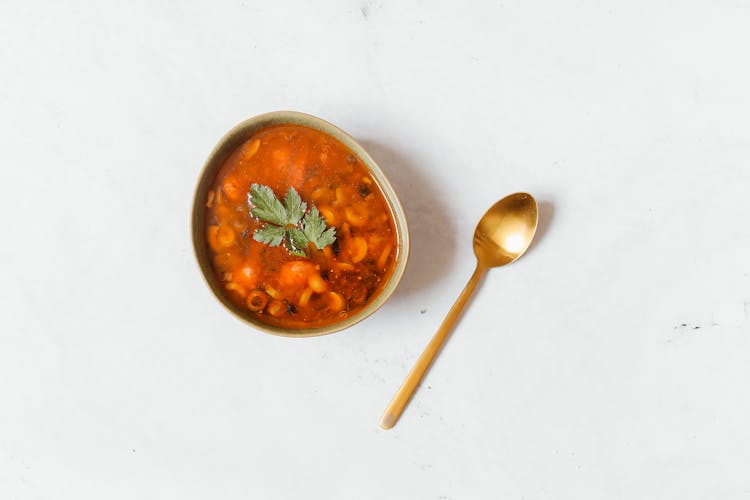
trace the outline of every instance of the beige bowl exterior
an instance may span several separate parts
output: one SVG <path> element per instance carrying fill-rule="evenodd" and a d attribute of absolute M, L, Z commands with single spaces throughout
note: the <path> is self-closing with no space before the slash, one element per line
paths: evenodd
<path fill-rule="evenodd" d="M 375 312 L 392 294 L 400 281 L 405 270 L 409 254 L 409 236 L 405 214 L 395 191 L 380 168 L 363 147 L 344 131 L 329 123 L 312 115 L 291 111 L 276 111 L 253 117 L 240 123 L 229 131 L 219 142 L 210 154 L 200 174 L 193 201 L 192 220 L 192 235 L 195 254 L 203 276 L 216 298 L 233 314 L 257 329 L 272 334 L 291 337 L 305 337 L 329 334 L 352 326 Z M 225 297 L 221 284 L 213 272 L 206 240 L 206 209 L 205 204 L 208 192 L 220 167 L 230 153 L 257 131 L 268 126 L 282 124 L 290 124 L 301 125 L 321 131 L 337 139 L 353 152 L 369 170 L 379 185 L 385 197 L 394 220 L 397 233 L 398 249 L 396 265 L 394 271 L 380 294 L 359 312 L 334 324 L 318 328 L 288 329 L 263 323 Z"/>

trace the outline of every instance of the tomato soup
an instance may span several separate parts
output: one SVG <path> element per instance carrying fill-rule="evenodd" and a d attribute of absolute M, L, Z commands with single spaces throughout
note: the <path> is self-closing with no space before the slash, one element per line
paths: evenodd
<path fill-rule="evenodd" d="M 229 155 L 220 168 L 206 199 L 206 233 L 213 269 L 228 299 L 264 323 L 291 329 L 322 327 L 342 320 L 362 309 L 381 292 L 393 272 L 397 260 L 398 244 L 394 218 L 379 185 L 359 158 L 340 142 L 325 133 L 303 126 L 286 124 L 272 126 L 259 130 Z M 260 237 L 271 223 L 251 214 L 254 190 L 260 186 L 281 201 L 293 188 L 311 220 L 316 214 L 321 224 L 335 233 L 335 240 L 314 240 L 305 247 L 294 249 L 291 238 L 281 243 Z M 294 218 L 288 225 L 270 226 L 286 236 L 309 220 L 303 219 L 294 227 Z"/>

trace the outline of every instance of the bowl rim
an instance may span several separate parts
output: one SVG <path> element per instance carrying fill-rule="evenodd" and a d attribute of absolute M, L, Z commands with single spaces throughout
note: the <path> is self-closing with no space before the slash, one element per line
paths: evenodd
<path fill-rule="evenodd" d="M 194 255 L 204 281 L 220 304 L 236 317 L 258 330 L 270 334 L 287 337 L 310 337 L 330 334 L 351 327 L 373 314 L 389 299 L 404 275 L 410 251 L 410 239 L 405 213 L 396 192 L 380 167 L 365 149 L 352 136 L 329 122 L 313 115 L 296 111 L 281 110 L 260 114 L 242 121 L 225 133 L 209 154 L 200 171 L 194 192 L 191 216 L 191 230 Z M 218 279 L 213 272 L 206 242 L 205 227 L 205 198 L 218 170 L 228 155 L 258 130 L 269 126 L 291 124 L 305 126 L 322 132 L 341 142 L 363 162 L 381 188 L 396 226 L 398 251 L 395 268 L 381 292 L 359 312 L 330 325 L 313 328 L 292 329 L 266 324 L 246 314 L 224 295 Z"/>

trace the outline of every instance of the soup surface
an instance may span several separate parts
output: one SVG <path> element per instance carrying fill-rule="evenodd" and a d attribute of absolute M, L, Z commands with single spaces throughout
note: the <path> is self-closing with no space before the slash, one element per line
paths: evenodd
<path fill-rule="evenodd" d="M 335 323 L 362 309 L 381 292 L 395 266 L 398 249 L 397 235 L 392 214 L 379 186 L 366 167 L 348 148 L 332 137 L 315 129 L 290 124 L 271 126 L 260 130 L 229 155 L 221 167 L 206 200 L 207 214 L 206 234 L 214 270 L 230 300 L 264 323 L 287 328 L 314 328 Z M 277 226 L 250 212 L 258 203 L 257 192 L 266 186 L 284 203 L 292 187 L 299 194 L 306 216 L 297 223 Z M 290 231 L 299 233 L 318 214 L 319 224 L 324 224 L 329 236 L 335 231 L 335 242 L 331 237 L 294 244 Z M 280 241 L 269 241 L 261 236 L 271 229 L 285 235 Z"/>

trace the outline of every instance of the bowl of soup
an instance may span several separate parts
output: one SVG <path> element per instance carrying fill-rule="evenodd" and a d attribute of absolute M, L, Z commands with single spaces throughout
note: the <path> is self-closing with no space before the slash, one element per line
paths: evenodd
<path fill-rule="evenodd" d="M 273 334 L 298 337 L 328 334 L 350 327 L 375 312 L 393 293 L 404 272 L 409 252 L 409 237 L 405 215 L 394 189 L 372 157 L 347 133 L 320 118 L 299 112 L 279 111 L 253 117 L 235 126 L 219 142 L 204 165 L 195 193 L 192 215 L 192 238 L 197 261 L 207 284 L 220 303 L 236 316 L 258 329 Z"/>

